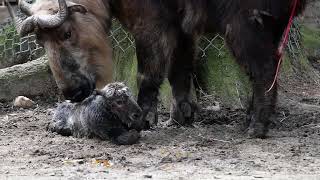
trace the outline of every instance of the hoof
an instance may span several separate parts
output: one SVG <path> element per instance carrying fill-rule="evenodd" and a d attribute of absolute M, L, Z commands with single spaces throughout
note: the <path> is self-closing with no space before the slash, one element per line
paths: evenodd
<path fill-rule="evenodd" d="M 170 116 L 170 120 L 168 121 L 168 125 L 178 125 L 182 126 L 187 125 L 191 125 L 194 121 L 195 113 L 195 109 L 193 104 L 188 102 L 181 102 L 178 107 L 176 104 L 172 104 Z"/>
<path fill-rule="evenodd" d="M 158 121 L 158 116 L 157 112 L 155 112 L 149 111 L 149 113 L 148 111 L 144 117 L 145 125 L 144 129 L 147 130 L 155 127 L 156 125 L 157 127 Z"/>
<path fill-rule="evenodd" d="M 267 136 L 266 135 L 268 131 L 268 127 L 267 126 L 262 124 L 263 123 L 257 123 L 254 125 L 251 124 L 249 128 L 248 127 L 247 135 L 248 133 L 248 138 L 258 138 L 265 139 Z"/>
<path fill-rule="evenodd" d="M 183 117 L 186 118 L 190 118 L 194 115 L 193 114 L 192 108 L 190 104 L 186 102 L 182 102 L 184 103 L 181 103 L 180 107 L 180 111 L 181 111 Z"/>
<path fill-rule="evenodd" d="M 115 143 L 119 145 L 130 145 L 134 144 L 138 142 L 141 136 L 140 135 L 136 130 L 131 130 L 122 134 L 116 138 Z"/>
<path fill-rule="evenodd" d="M 165 127 L 170 127 L 179 125 L 177 121 L 171 118 L 170 119 L 166 121 L 163 125 Z"/>

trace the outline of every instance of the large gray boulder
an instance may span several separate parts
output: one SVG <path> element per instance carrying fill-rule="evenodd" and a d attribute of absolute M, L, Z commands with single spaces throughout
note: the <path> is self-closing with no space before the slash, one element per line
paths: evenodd
<path fill-rule="evenodd" d="M 15 97 L 20 96 L 29 96 L 48 95 L 52 95 L 57 92 L 55 82 L 51 74 L 50 69 L 48 65 L 48 60 L 46 56 L 33 61 L 28 62 L 24 64 L 16 65 L 8 68 L 0 69 L 0 101 L 12 101 Z"/>

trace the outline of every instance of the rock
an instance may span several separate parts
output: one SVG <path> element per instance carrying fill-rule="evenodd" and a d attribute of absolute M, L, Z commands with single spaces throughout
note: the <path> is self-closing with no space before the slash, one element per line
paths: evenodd
<path fill-rule="evenodd" d="M 143 177 L 146 179 L 152 179 L 152 175 L 144 175 Z"/>
<path fill-rule="evenodd" d="M 204 109 L 207 111 L 210 111 L 217 112 L 221 110 L 221 109 L 220 105 L 215 105 L 217 106 L 208 106 Z"/>
<path fill-rule="evenodd" d="M 163 163 L 172 163 L 174 161 L 172 157 L 171 157 L 165 156 L 167 157 L 162 158 L 160 162 Z"/>
<path fill-rule="evenodd" d="M 23 108 L 31 108 L 35 103 L 35 102 L 28 98 L 24 96 L 18 96 L 14 101 L 14 107 Z"/>
<path fill-rule="evenodd" d="M 26 96 L 31 97 L 29 96 L 48 95 L 54 95 L 57 91 L 56 85 L 54 80 L 50 72 L 50 69 L 48 65 L 48 60 L 46 56 L 36 60 L 25 63 L 20 65 L 16 65 L 8 68 L 0 69 L 0 101 L 10 101 L 18 96 Z"/>

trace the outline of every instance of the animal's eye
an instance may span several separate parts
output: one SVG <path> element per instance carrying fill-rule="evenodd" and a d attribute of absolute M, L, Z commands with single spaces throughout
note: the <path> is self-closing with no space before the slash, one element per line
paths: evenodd
<path fill-rule="evenodd" d="M 65 32 L 64 35 L 64 40 L 66 40 L 70 39 L 72 34 L 71 31 L 67 31 L 69 32 Z"/>
<path fill-rule="evenodd" d="M 118 99 L 114 101 L 114 104 L 117 106 L 123 106 L 125 104 L 125 100 L 121 99 Z"/>
<path fill-rule="evenodd" d="M 124 100 L 120 99 L 117 100 L 116 99 L 114 103 L 119 106 L 123 105 L 124 104 Z"/>

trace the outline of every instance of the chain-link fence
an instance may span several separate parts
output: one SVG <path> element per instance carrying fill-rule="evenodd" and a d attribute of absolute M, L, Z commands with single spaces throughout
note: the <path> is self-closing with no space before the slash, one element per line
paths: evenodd
<path fill-rule="evenodd" d="M 11 22 L 9 20 L 7 23 L 0 25 L 0 68 L 10 66 L 14 64 L 19 64 L 32 60 L 36 59 L 44 55 L 44 51 L 42 47 L 41 47 L 36 43 L 36 39 L 34 35 L 30 35 L 22 38 L 20 38 Z"/>
<path fill-rule="evenodd" d="M 18 36 L 12 23 L 9 19 L 6 23 L 0 25 L 0 68 L 11 66 L 11 65 L 23 63 L 28 61 L 36 59 L 44 55 L 45 53 L 43 48 L 37 44 L 36 40 L 35 35 L 31 34 L 28 36 L 21 38 Z M 109 37 L 112 41 L 113 48 L 124 53 L 131 49 L 135 48 L 134 40 L 130 33 L 129 33 L 114 19 L 112 29 Z M 206 57 L 207 53 L 210 49 L 214 49 L 219 54 L 224 48 L 224 43 L 223 38 L 219 35 L 212 36 L 201 36 L 198 46 L 199 57 Z M 300 52 L 300 42 L 301 36 L 298 25 L 296 23 L 292 30 L 289 43 L 287 48 L 290 54 L 295 55 Z"/>
<path fill-rule="evenodd" d="M 302 36 L 300 30 L 300 26 L 298 21 L 294 21 L 293 25 L 291 29 L 289 38 L 287 46 L 287 50 L 290 56 L 294 58 L 296 58 L 300 53 L 301 55 L 302 46 L 301 48 Z"/>

